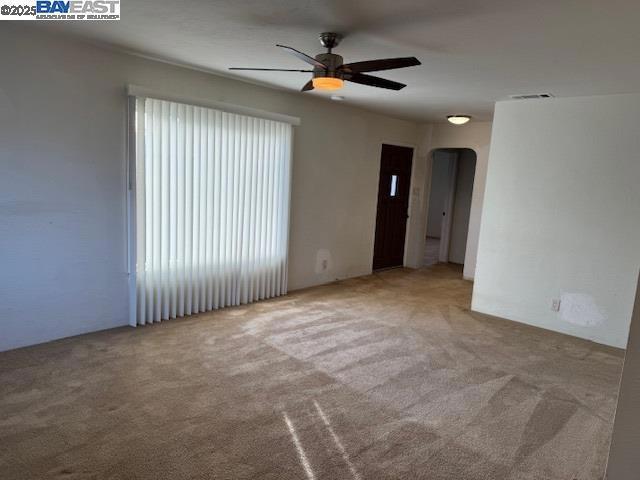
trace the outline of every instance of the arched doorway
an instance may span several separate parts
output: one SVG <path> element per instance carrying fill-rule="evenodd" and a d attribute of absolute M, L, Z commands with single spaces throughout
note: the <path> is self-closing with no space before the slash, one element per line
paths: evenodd
<path fill-rule="evenodd" d="M 427 222 L 423 265 L 431 265 L 441 262 L 453 263 L 463 265 L 465 261 L 469 223 L 477 157 L 475 152 L 471 149 L 465 148 L 440 148 L 432 152 L 432 168 L 427 215 Z"/>

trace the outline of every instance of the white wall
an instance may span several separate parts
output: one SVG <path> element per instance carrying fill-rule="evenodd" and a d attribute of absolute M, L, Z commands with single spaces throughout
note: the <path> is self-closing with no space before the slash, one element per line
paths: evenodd
<path fill-rule="evenodd" d="M 0 350 L 127 324 L 128 300 L 126 266 L 125 193 L 126 108 L 125 85 L 129 83 L 177 95 L 206 98 L 300 117 L 303 124 L 295 129 L 289 277 L 290 290 L 371 272 L 381 142 L 416 145 L 419 137 L 417 125 L 296 93 L 274 90 L 119 53 L 42 32 L 36 27 L 5 23 L 0 31 L 0 45 L 11 46 L 3 51 L 0 81 L 0 286 Z M 318 256 L 330 258 L 328 271 L 318 271 Z"/>
<path fill-rule="evenodd" d="M 635 282 L 640 264 L 640 137 L 637 126 L 640 109 L 640 95 L 606 96 L 557 99 L 540 101 L 500 102 L 496 107 L 472 308 L 479 311 L 619 347 L 625 347 L 633 303 Z M 552 298 L 562 298 L 560 313 L 551 311 Z"/>
<path fill-rule="evenodd" d="M 475 171 L 476 153 L 469 149 L 458 150 L 454 203 L 452 215 L 451 232 L 449 248 L 449 261 L 458 264 L 465 264 L 466 246 L 468 236 L 471 206 Z"/>
<path fill-rule="evenodd" d="M 605 480 L 636 480 L 640 469 L 640 457 L 638 453 L 640 446 L 640 432 L 638 428 L 638 418 L 640 418 L 640 280 L 639 278 L 632 320 L 631 321 L 620 386 L 606 471 Z"/>
<path fill-rule="evenodd" d="M 435 151 L 433 155 L 432 173 L 431 177 L 427 219 L 427 228 L 426 235 L 432 237 L 441 238 L 443 218 L 442 213 L 445 208 L 445 204 L 449 188 L 449 155 L 443 151 Z"/>
<path fill-rule="evenodd" d="M 477 250 L 482 209 L 491 133 L 491 122 L 471 122 L 462 126 L 444 124 L 422 125 L 420 134 L 421 142 L 417 158 L 414 164 L 412 179 L 412 189 L 410 201 L 410 214 L 407 237 L 406 265 L 416 268 L 421 266 L 424 254 L 424 243 L 428 205 L 432 160 L 432 151 L 439 148 L 470 148 L 476 152 L 477 158 L 465 258 L 463 277 L 473 279 L 475 274 Z"/>

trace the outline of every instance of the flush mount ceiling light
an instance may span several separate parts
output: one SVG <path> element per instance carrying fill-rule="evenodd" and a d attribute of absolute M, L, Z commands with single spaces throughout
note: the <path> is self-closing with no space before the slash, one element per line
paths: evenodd
<path fill-rule="evenodd" d="M 312 81 L 313 88 L 321 90 L 337 90 L 342 88 L 344 83 L 342 79 L 333 77 L 314 77 Z"/>
<path fill-rule="evenodd" d="M 447 120 L 451 123 L 457 125 L 463 125 L 470 121 L 471 117 L 468 115 L 455 114 L 457 115 L 451 115 L 447 116 Z"/>

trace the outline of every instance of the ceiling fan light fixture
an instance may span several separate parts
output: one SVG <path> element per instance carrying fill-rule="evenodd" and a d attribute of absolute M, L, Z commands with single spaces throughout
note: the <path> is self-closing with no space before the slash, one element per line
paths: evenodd
<path fill-rule="evenodd" d="M 454 115 L 449 115 L 447 116 L 447 120 L 451 123 L 455 125 L 463 125 L 469 122 L 471 118 L 469 115 L 456 114 Z"/>
<path fill-rule="evenodd" d="M 314 78 L 307 81 L 301 88 L 300 92 L 307 92 L 315 89 L 329 91 L 341 90 L 345 81 L 367 86 L 397 91 L 407 86 L 405 84 L 368 74 L 372 72 L 392 70 L 422 65 L 416 57 L 407 57 L 387 58 L 344 63 L 342 56 L 331 52 L 337 46 L 342 38 L 340 34 L 333 32 L 322 32 L 319 37 L 322 45 L 328 52 L 311 56 L 292 47 L 280 44 L 276 45 L 310 66 L 313 69 L 293 69 L 230 67 L 230 70 L 312 73 Z"/>
<path fill-rule="evenodd" d="M 342 79 L 333 77 L 315 77 L 312 81 L 314 89 L 325 90 L 337 90 L 342 88 L 344 82 Z"/>

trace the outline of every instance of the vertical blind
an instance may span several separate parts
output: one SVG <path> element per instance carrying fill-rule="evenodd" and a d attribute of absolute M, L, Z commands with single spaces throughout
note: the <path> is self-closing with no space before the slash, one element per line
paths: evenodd
<path fill-rule="evenodd" d="M 292 126 L 286 123 L 152 98 L 135 98 L 135 285 L 136 307 L 131 323 L 139 325 L 286 294 Z"/>

